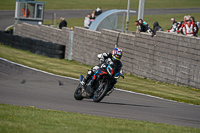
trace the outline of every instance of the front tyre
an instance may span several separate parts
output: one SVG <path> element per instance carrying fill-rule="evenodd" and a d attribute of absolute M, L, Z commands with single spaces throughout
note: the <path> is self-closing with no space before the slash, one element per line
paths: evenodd
<path fill-rule="evenodd" d="M 82 88 L 80 84 L 75 91 L 74 94 L 74 98 L 77 100 L 81 100 L 85 98 L 83 97 L 82 96 Z"/>
<path fill-rule="evenodd" d="M 104 83 L 101 83 L 97 90 L 94 92 L 93 101 L 95 102 L 99 102 L 104 98 L 108 91 L 108 85 Z"/>

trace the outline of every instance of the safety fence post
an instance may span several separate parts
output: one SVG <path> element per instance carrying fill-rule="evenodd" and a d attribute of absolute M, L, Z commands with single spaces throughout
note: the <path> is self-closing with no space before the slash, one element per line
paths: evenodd
<path fill-rule="evenodd" d="M 68 50 L 69 48 L 68 55 L 68 60 L 72 60 L 72 55 L 73 41 L 73 30 L 70 30 L 69 34 L 70 32 L 69 37 L 69 47 Z"/>

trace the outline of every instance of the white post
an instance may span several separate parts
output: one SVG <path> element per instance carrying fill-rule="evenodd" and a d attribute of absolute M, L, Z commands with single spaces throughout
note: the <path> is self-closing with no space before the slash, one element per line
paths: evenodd
<path fill-rule="evenodd" d="M 143 19 L 144 13 L 145 0 L 139 0 L 139 4 L 138 13 L 138 20 L 141 19 Z"/>
<path fill-rule="evenodd" d="M 121 32 L 125 31 L 124 30 L 124 26 L 125 18 L 125 13 L 124 11 L 123 16 L 122 28 Z"/>
<path fill-rule="evenodd" d="M 56 29 L 57 28 L 56 17 L 56 13 L 54 13 L 54 19 L 53 17 L 54 21 L 54 25 Z"/>
<path fill-rule="evenodd" d="M 129 19 L 130 6 L 130 0 L 128 0 L 127 10 L 127 14 L 126 27 L 126 34 L 128 31 Z"/>

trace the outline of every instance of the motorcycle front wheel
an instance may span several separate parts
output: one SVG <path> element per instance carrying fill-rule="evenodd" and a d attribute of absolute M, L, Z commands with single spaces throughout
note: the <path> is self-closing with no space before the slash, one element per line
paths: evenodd
<path fill-rule="evenodd" d="M 95 102 L 99 102 L 104 98 L 108 91 L 108 87 L 105 83 L 101 83 L 98 88 L 94 93 L 93 100 Z"/>

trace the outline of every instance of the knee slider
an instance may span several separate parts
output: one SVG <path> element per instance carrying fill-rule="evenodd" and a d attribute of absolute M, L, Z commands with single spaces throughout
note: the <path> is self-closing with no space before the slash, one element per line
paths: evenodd
<path fill-rule="evenodd" d="M 92 73 L 91 69 L 89 72 L 88 70 L 88 74 L 91 75 Z"/>
<path fill-rule="evenodd" d="M 96 72 L 99 68 L 100 67 L 97 66 L 93 67 L 93 72 Z"/>

